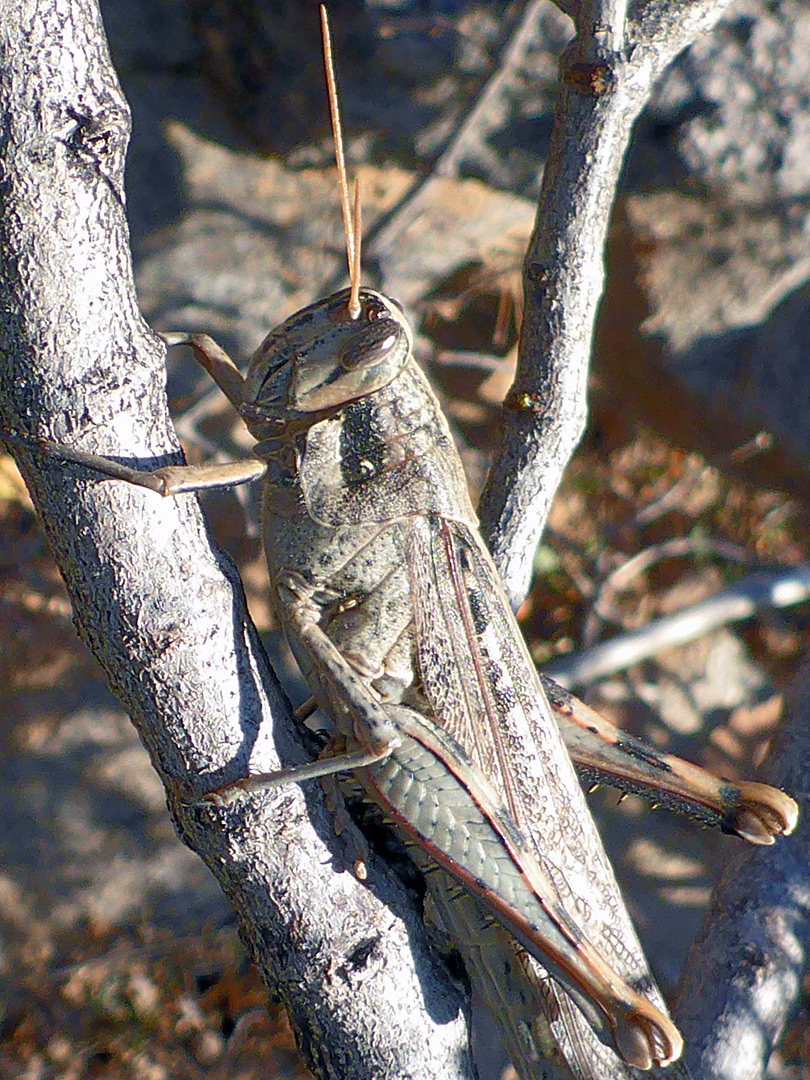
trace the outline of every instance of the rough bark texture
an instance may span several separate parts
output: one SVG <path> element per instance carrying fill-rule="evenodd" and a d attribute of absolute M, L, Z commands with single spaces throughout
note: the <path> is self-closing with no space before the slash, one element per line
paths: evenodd
<path fill-rule="evenodd" d="M 429 950 L 419 917 L 398 881 L 375 863 L 363 887 L 346 872 L 316 785 L 248 798 L 226 812 L 193 801 L 198 795 L 253 768 L 269 769 L 307 756 L 244 610 L 241 588 L 231 564 L 211 548 L 194 498 L 166 501 L 28 451 L 19 459 L 71 594 L 79 628 L 135 722 L 167 789 L 170 810 L 181 837 L 204 857 L 240 914 L 242 930 L 269 983 L 288 1003 L 302 1045 L 319 1076 L 466 1076 L 471 1070 L 456 990 Z M 128 118 L 92 1 L 9 0 L 0 15 L 0 121 L 2 128 L 0 207 L 0 423 L 4 429 L 42 435 L 136 463 L 180 460 L 165 405 L 162 347 L 141 320 L 134 297 L 121 191 Z M 670 2 L 636 5 L 625 31 L 621 5 L 581 4 L 577 38 L 564 57 L 555 133 L 527 269 L 527 317 L 518 378 L 499 459 L 482 506 L 513 599 L 523 595 L 532 553 L 558 479 L 584 425 L 586 375 L 593 321 L 602 287 L 602 251 L 615 185 L 633 122 L 665 64 L 723 12 L 726 1 Z M 769 863 L 772 880 L 786 874 L 790 908 L 776 917 L 783 988 L 795 988 L 807 903 L 789 865 Z M 688 1043 L 710 1045 L 717 1012 L 700 997 L 724 979 L 747 936 L 738 930 L 719 948 L 727 958 L 683 995 L 695 1006 L 681 1017 Z M 750 1015 L 762 1059 L 780 1018 L 757 1019 L 756 1006 Z M 744 1075 L 739 1072 L 710 1072 L 703 1055 L 696 1077 Z M 794 845 L 782 857 L 800 868 L 804 852 Z M 780 858 L 783 845 L 750 859 Z M 736 1049 L 730 1023 L 725 1045 Z"/>
<path fill-rule="evenodd" d="M 221 810 L 197 801 L 204 792 L 255 767 L 270 768 L 304 758 L 290 714 L 245 611 L 241 585 L 231 563 L 211 547 L 195 498 L 164 500 L 116 482 L 106 482 L 31 449 L 19 454 L 20 464 L 71 596 L 78 630 L 105 669 L 113 691 L 127 707 L 166 787 L 170 812 L 181 838 L 203 857 L 239 913 L 242 932 L 272 990 L 288 1004 L 300 1043 L 315 1072 L 324 1077 L 463 1077 L 471 1070 L 458 992 L 432 953 L 415 906 L 393 875 L 375 865 L 365 886 L 344 869 L 317 786 L 246 798 L 235 809 Z M 177 445 L 166 410 L 163 346 L 139 317 L 134 291 L 121 191 L 129 117 L 109 56 L 94 0 L 7 2 L 0 17 L 0 120 L 2 131 L 0 354 L 0 422 L 3 430 L 41 436 L 143 465 L 178 460 Z"/>
<path fill-rule="evenodd" d="M 800 994 L 807 958 L 807 943 L 810 936 L 810 889 L 807 868 L 810 863 L 810 830 L 808 826 L 807 763 L 810 752 L 810 664 L 798 673 L 785 699 L 786 723 L 766 762 L 762 779 L 792 793 L 800 803 L 801 818 L 794 834 L 770 848 L 744 849 L 730 859 L 714 892 L 704 925 L 692 947 L 678 991 L 676 1012 L 689 1037 L 686 1055 L 695 1076 L 707 1080 L 758 1080 L 765 1075 L 769 1057 Z"/>
<path fill-rule="evenodd" d="M 524 264 L 524 315 L 515 382 L 507 398 L 500 443 L 479 506 L 481 524 L 511 600 L 516 607 L 527 593 L 533 556 L 561 475 L 586 426 L 586 392 L 594 322 L 603 287 L 605 241 L 618 179 L 635 120 L 649 98 L 655 81 L 673 57 L 720 17 L 729 0 L 698 0 L 690 5 L 659 3 L 639 4 L 625 28 L 624 4 L 596 1 L 579 6 L 576 36 L 562 55 L 555 119 L 533 234 Z"/>

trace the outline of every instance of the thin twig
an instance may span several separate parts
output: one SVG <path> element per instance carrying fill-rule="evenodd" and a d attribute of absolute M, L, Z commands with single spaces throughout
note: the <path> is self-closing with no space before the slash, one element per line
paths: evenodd
<path fill-rule="evenodd" d="M 459 176 L 462 161 L 483 144 L 492 125 L 492 117 L 501 115 L 497 103 L 514 72 L 519 68 L 536 39 L 538 25 L 545 6 L 545 0 L 529 0 L 518 24 L 507 40 L 494 67 L 494 72 L 459 123 L 451 139 L 430 168 L 421 175 L 399 201 L 396 207 L 370 231 L 366 241 L 366 251 L 370 258 L 384 261 L 387 254 L 396 250 L 396 243 L 410 226 L 430 205 L 436 194 L 436 178 L 455 178 Z"/>
<path fill-rule="evenodd" d="M 615 594 L 628 588 L 633 579 L 664 559 L 714 555 L 739 564 L 753 562 L 747 552 L 738 545 L 725 541 L 715 541 L 699 533 L 684 537 L 677 537 L 646 548 L 625 561 L 608 575 L 589 599 L 589 606 L 582 637 L 583 645 L 589 647 L 595 644 L 600 629 L 604 622 L 617 622 L 611 603 Z"/>
<path fill-rule="evenodd" d="M 707 471 L 709 467 L 700 459 L 692 462 L 683 475 L 661 495 L 635 513 L 634 522 L 639 525 L 651 523 L 674 507 L 681 503 L 686 493 L 693 489 Z"/>
<path fill-rule="evenodd" d="M 748 576 L 736 584 L 675 614 L 655 620 L 642 628 L 544 665 L 544 673 L 567 688 L 579 686 L 625 669 L 662 651 L 694 640 L 724 625 L 750 618 L 763 610 L 790 606 L 810 600 L 810 565 L 805 564 L 770 573 L 760 572 Z"/>

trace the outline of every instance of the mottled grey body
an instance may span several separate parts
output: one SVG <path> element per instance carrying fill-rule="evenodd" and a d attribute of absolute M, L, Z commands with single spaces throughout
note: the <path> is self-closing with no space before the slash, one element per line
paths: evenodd
<path fill-rule="evenodd" d="M 266 461 L 263 524 L 272 595 L 297 661 L 319 704 L 334 721 L 350 754 L 369 754 L 356 777 L 414 847 L 423 866 L 438 865 L 446 872 L 433 878 L 435 907 L 472 967 L 484 964 L 484 980 L 509 967 L 508 981 L 521 984 L 515 1027 L 527 1023 L 549 997 L 515 941 L 565 985 L 600 1038 L 638 1066 L 671 1059 L 681 1047 L 676 1031 L 665 1017 L 627 983 L 648 980 L 640 952 L 616 944 L 608 957 L 588 941 L 592 924 L 609 925 L 614 912 L 589 912 L 583 890 L 554 852 L 575 840 L 587 814 L 576 778 L 545 704 L 542 689 L 480 536 L 457 451 L 437 401 L 410 353 L 410 330 L 396 305 L 371 290 L 362 290 L 360 318 L 348 317 L 344 293 L 320 302 L 273 330 L 250 364 L 241 412 L 261 443 L 256 451 Z M 471 923 L 494 943 L 482 958 L 479 941 L 468 949 L 458 932 Z M 493 919 L 507 929 L 512 941 L 487 926 Z M 590 869 L 578 866 L 575 875 L 586 885 Z M 454 903 L 459 884 L 472 896 Z"/>

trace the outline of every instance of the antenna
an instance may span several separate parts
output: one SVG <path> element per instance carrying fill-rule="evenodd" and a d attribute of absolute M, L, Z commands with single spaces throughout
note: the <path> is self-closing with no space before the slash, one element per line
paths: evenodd
<path fill-rule="evenodd" d="M 359 315 L 359 295 L 361 268 L 361 254 L 362 220 L 359 177 L 355 177 L 353 193 L 353 246 L 354 266 L 350 272 L 351 290 L 349 305 L 350 311 L 354 303 Z"/>
<path fill-rule="evenodd" d="M 359 299 L 360 277 L 360 235 L 359 184 L 355 180 L 354 195 L 354 219 L 352 213 L 344 152 L 336 82 L 334 70 L 331 37 L 326 6 L 322 4 L 320 10 L 324 62 L 339 184 L 351 290 L 348 303 L 348 311 L 351 319 L 357 319 L 361 309 Z"/>

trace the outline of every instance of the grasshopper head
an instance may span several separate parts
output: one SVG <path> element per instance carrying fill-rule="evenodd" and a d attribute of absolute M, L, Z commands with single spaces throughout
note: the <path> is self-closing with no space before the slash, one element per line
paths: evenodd
<path fill-rule="evenodd" d="M 337 407 L 378 390 L 389 383 L 400 373 L 408 358 L 412 344 L 411 330 L 399 306 L 375 290 L 364 288 L 359 291 L 360 312 L 355 319 L 350 315 L 347 303 L 350 290 L 344 290 L 308 306 L 289 318 L 270 333 L 252 357 L 245 382 L 243 416 L 256 437 L 266 437 L 268 426 L 307 414 Z"/>

